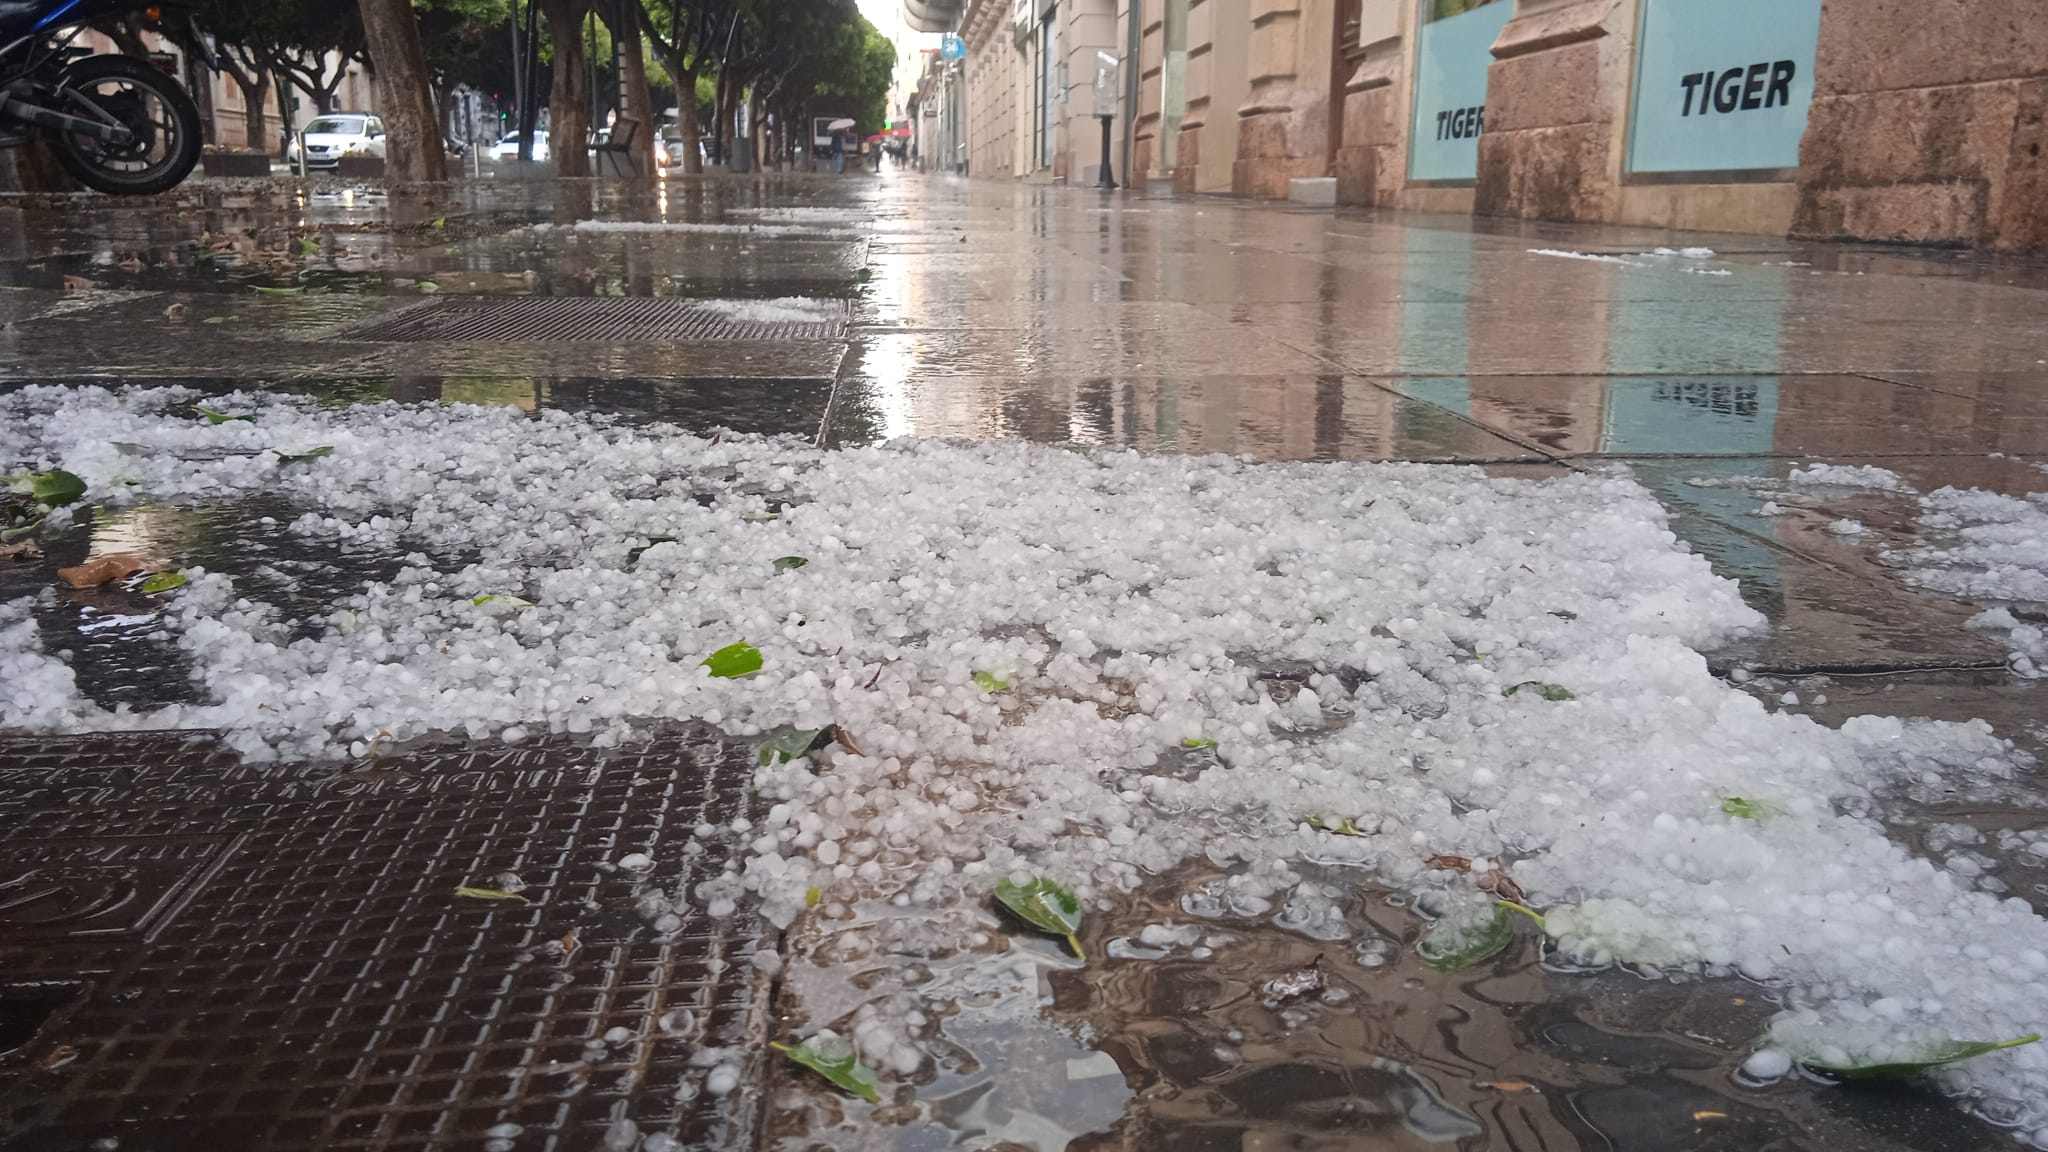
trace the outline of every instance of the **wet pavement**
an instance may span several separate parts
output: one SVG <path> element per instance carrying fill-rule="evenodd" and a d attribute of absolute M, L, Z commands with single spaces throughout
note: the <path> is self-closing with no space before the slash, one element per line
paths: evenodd
<path fill-rule="evenodd" d="M 334 404 L 468 402 L 860 444 L 904 435 L 1007 439 L 1265 459 L 1462 461 L 1514 476 L 1625 466 L 1667 504 L 1675 531 L 1773 621 L 1769 634 L 1708 658 L 1770 703 L 1833 723 L 1863 713 L 1981 719 L 2039 753 L 2048 699 L 1969 618 L 1985 607 L 1911 586 L 1892 555 L 1926 535 L 1912 493 L 1840 488 L 1785 494 L 1795 464 L 1878 465 L 1923 494 L 1949 484 L 2019 495 L 2048 489 L 2048 268 L 1952 252 L 1814 246 L 1752 237 L 1310 211 L 1216 199 L 1106 198 L 1092 191 L 888 175 L 626 184 L 462 184 L 431 200 L 393 200 L 368 187 L 198 186 L 161 205 L 58 199 L 0 205 L 0 382 L 142 382 L 291 391 Z M 1445 977 L 1413 962 L 1414 916 L 1332 875 L 1383 946 L 1336 945 L 1222 915 L 1193 916 L 1206 956 L 1148 954 L 1146 927 L 1189 923 L 1207 875 L 1175 874 L 1092 921 L 1086 968 L 988 918 L 946 933 L 895 935 L 888 908 L 832 910 L 792 930 L 689 910 L 677 933 L 649 929 L 641 899 L 690 878 L 620 872 L 616 858 L 748 810 L 744 749 L 685 732 L 648 747 L 421 747 L 366 770 L 238 765 L 201 735 L 71 741 L 0 738 L 0 1148 L 610 1148 L 622 1121 L 693 1147 L 1939 1149 L 2007 1147 L 2008 1136 L 1924 1092 L 1740 1086 L 1730 1075 L 1773 1005 L 1771 990 L 1739 981 L 1557 970 L 1528 938 L 1485 973 Z M 331 601 L 401 559 L 372 550 L 337 561 L 282 538 L 289 508 L 144 508 L 90 518 L 35 563 L 0 563 L 0 600 L 33 593 L 85 555 L 146 547 L 311 604 Z M 835 1098 L 763 1058 L 762 1038 L 896 990 L 958 1005 L 924 1037 L 945 1050 L 910 1099 L 856 1123 Z M 195 691 L 143 607 L 107 590 L 44 602 L 37 622 L 102 705 L 178 703 Z M 1970 844 L 2005 890 L 2048 909 L 2048 875 L 1999 833 L 2042 825 L 2048 798 L 2019 780 L 1993 790 L 1886 797 L 1878 817 L 1933 856 Z M 795 297 L 833 301 L 844 320 L 781 331 L 743 325 L 634 332 L 695 302 Z M 1316 962 L 1326 987 L 1303 1003 L 1267 1004 L 1262 982 Z M 528 307 L 488 340 L 438 337 L 457 312 Z M 691 1094 L 706 1050 L 739 1064 L 739 1088 L 716 1099 Z M 510 872 L 528 902 L 456 901 L 453 887 Z M 763 948 L 826 959 L 770 978 L 744 961 Z"/>

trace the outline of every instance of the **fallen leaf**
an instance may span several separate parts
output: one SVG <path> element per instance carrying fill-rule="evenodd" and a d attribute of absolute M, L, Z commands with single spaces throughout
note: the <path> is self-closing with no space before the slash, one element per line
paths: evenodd
<path fill-rule="evenodd" d="M 985 671 L 975 671 L 973 675 L 973 681 L 979 690 L 988 693 L 994 693 L 1007 689 L 1009 682 L 990 673 Z"/>
<path fill-rule="evenodd" d="M 262 294 L 275 295 L 292 295 L 303 294 L 305 290 L 304 286 L 284 287 L 274 286 L 252 285 L 255 291 Z"/>
<path fill-rule="evenodd" d="M 860 1061 L 853 1044 L 826 1029 L 795 1046 L 771 1042 L 771 1048 L 786 1055 L 791 1061 L 814 1071 L 844 1091 L 873 1103 L 879 1101 L 879 1087 L 874 1073 Z"/>
<path fill-rule="evenodd" d="M 73 1046 L 66 1044 L 57 1044 L 46 1055 L 43 1061 L 44 1069 L 56 1069 L 72 1062 L 79 1056 L 79 1050 Z"/>
<path fill-rule="evenodd" d="M 1699 1110 L 1692 1113 L 1692 1118 L 1696 1121 L 1719 1119 L 1726 1118 L 1727 1114 L 1723 1112 L 1710 1110 Z"/>
<path fill-rule="evenodd" d="M 66 290 L 88 290 L 100 287 L 99 282 L 85 277 L 67 274 L 63 278 L 63 285 Z"/>
<path fill-rule="evenodd" d="M 417 286 L 417 291 L 427 294 L 435 293 L 439 291 L 439 287 L 437 283 L 429 280 L 423 280 L 418 282 Z"/>
<path fill-rule="evenodd" d="M 851 734 L 846 731 L 843 727 L 834 725 L 834 740 L 843 749 L 854 755 L 865 755 Z"/>
<path fill-rule="evenodd" d="M 32 539 L 24 539 L 0 544 L 0 560 L 7 560 L 19 562 L 31 561 L 42 557 L 44 553 L 41 543 Z"/>
<path fill-rule="evenodd" d="M 138 273 L 147 267 L 146 263 L 136 257 L 132 256 L 117 264 L 123 269 L 131 273 Z"/>
<path fill-rule="evenodd" d="M 1524 1081 L 1514 1080 L 1480 1081 L 1477 1086 L 1506 1094 L 1532 1093 L 1537 1091 L 1534 1085 Z"/>
<path fill-rule="evenodd" d="M 163 314 L 167 320 L 176 321 L 184 319 L 188 307 L 182 303 L 174 302 L 165 308 Z"/>
<path fill-rule="evenodd" d="M 1063 937 L 1078 959 L 1085 961 L 1086 957 L 1078 938 L 1082 909 L 1077 896 L 1068 888 L 1044 877 L 1036 877 L 1021 885 L 1006 877 L 994 889 L 994 898 L 1000 905 L 1032 926 L 1053 935 Z"/>
<path fill-rule="evenodd" d="M 734 678 L 747 675 L 760 670 L 764 664 L 763 656 L 756 648 L 742 641 L 717 650 L 701 662 L 715 678 Z"/>
<path fill-rule="evenodd" d="M 495 888 L 460 886 L 455 889 L 456 896 L 489 901 L 502 901 L 528 903 L 527 899 L 519 894 Z"/>
<path fill-rule="evenodd" d="M 580 945 L 576 930 L 572 928 L 558 941 L 563 956 L 571 955 Z"/>
<path fill-rule="evenodd" d="M 132 554 L 120 553 L 93 558 L 80 565 L 58 569 L 57 576 L 73 588 L 95 587 L 119 580 L 152 567 L 146 560 Z"/>
<path fill-rule="evenodd" d="M 145 579 L 139 587 L 139 591 L 146 594 L 157 594 L 185 586 L 190 582 L 187 576 L 177 572 L 163 572 L 152 575 Z"/>
<path fill-rule="evenodd" d="M 1465 872 L 1470 871 L 1471 863 L 1469 858 L 1449 855 L 1434 855 L 1426 858 L 1425 863 L 1432 868 L 1442 870 Z"/>

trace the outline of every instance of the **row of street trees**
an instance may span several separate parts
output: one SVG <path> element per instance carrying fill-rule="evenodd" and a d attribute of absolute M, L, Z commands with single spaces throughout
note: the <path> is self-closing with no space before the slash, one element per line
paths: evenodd
<path fill-rule="evenodd" d="M 560 176 L 588 175 L 594 63 L 618 80 L 611 104 L 638 125 L 634 138 L 646 168 L 652 161 L 662 109 L 673 92 L 686 172 L 703 170 L 696 142 L 703 135 L 715 162 L 789 155 L 809 144 L 810 113 L 853 118 L 868 132 L 884 128 L 894 48 L 859 14 L 854 0 L 314 0 L 194 0 L 187 8 L 213 44 L 215 60 L 243 93 L 249 140 L 269 140 L 269 107 L 288 123 L 292 88 L 307 94 L 321 112 L 331 111 L 349 60 L 363 61 L 373 76 L 387 133 L 387 174 L 397 182 L 445 179 L 442 139 L 449 94 L 458 84 L 493 92 L 521 89 L 521 50 L 537 55 L 528 77 L 543 70 L 548 78 L 549 152 Z M 194 56 L 191 28 L 180 19 L 166 20 L 160 30 Z M 130 51 L 140 50 L 136 26 L 107 29 Z"/>

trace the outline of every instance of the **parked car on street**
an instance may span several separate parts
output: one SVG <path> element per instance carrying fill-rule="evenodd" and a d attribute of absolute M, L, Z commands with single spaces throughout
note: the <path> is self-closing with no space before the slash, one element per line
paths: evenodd
<path fill-rule="evenodd" d="M 520 135 L 517 131 L 506 135 L 490 149 L 488 156 L 492 161 L 501 163 L 516 161 L 519 155 Z M 535 132 L 531 157 L 536 162 L 548 162 L 550 155 L 547 132 Z"/>
<path fill-rule="evenodd" d="M 379 117 L 363 113 L 339 113 L 316 117 L 294 136 L 287 149 L 287 159 L 295 168 L 301 164 L 301 147 L 304 151 L 304 166 L 308 168 L 336 168 L 343 156 L 384 158 L 386 154 L 385 132 Z"/>

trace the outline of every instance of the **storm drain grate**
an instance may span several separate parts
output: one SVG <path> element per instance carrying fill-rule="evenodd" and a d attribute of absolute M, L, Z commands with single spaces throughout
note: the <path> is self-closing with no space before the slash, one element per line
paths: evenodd
<path fill-rule="evenodd" d="M 641 901 L 650 885 L 667 892 L 717 876 L 737 842 L 713 837 L 706 851 L 684 852 L 699 823 L 726 825 L 747 809 L 748 751 L 704 733 L 611 752 L 562 742 L 389 756 L 367 769 L 317 779 L 298 769 L 240 764 L 207 737 L 0 740 L 0 1008 L 0 1150 L 152 1147 L 160 1150 L 479 1149 L 515 1130 L 508 1149 L 596 1149 L 621 1117 L 692 1147 L 752 1147 L 768 993 L 749 959 L 768 931 L 748 913 L 720 919 L 686 907 L 673 931 L 656 932 Z M 742 1091 L 721 1100 L 701 1091 L 703 1047 L 726 1048 L 742 1070 Z M 511 886 L 516 873 L 524 900 L 464 899 L 456 886 Z M 656 860 L 645 874 L 616 866 L 634 851 Z"/>
<path fill-rule="evenodd" d="M 660 297 L 475 297 L 440 299 L 402 311 L 346 333 L 347 340 L 396 343 L 456 341 L 541 342 L 833 341 L 844 337 L 846 326 L 844 307 L 840 301 L 807 301 L 804 310 L 831 315 L 829 319 L 810 321 L 761 316 L 779 310 L 768 301 L 728 301 L 716 306 L 703 302 Z"/>

